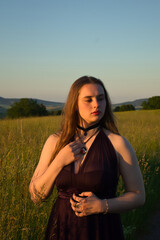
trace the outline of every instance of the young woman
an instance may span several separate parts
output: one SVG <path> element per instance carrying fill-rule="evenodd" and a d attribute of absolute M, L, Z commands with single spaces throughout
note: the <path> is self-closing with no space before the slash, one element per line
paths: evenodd
<path fill-rule="evenodd" d="M 51 135 L 47 140 L 43 148 L 41 155 L 40 160 L 32 178 L 29 189 L 31 194 L 31 199 L 36 203 L 50 197 L 55 183 L 58 190 L 58 197 L 51 213 L 46 232 L 46 239 L 61 240 L 103 240 L 124 239 L 119 213 L 135 208 L 144 204 L 145 200 L 145 193 L 142 176 L 139 167 L 135 152 L 132 147 L 126 139 L 120 135 L 115 124 L 114 117 L 112 113 L 110 100 L 106 90 L 103 84 L 100 80 L 93 77 L 84 76 L 75 81 L 71 87 L 64 110 L 61 130 L 56 134 Z M 121 174 L 125 185 L 126 193 L 117 198 L 116 191 L 118 179 Z"/>

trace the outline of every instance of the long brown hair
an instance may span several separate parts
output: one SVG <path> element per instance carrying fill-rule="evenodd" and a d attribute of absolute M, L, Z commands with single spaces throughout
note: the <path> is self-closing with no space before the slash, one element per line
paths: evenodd
<path fill-rule="evenodd" d="M 68 96 L 62 115 L 61 129 L 60 130 L 59 139 L 56 146 L 52 157 L 52 161 L 61 149 L 74 139 L 74 136 L 76 132 L 77 126 L 79 122 L 78 107 L 78 98 L 80 90 L 85 84 L 98 84 L 102 86 L 104 90 L 106 103 L 106 107 L 104 115 L 102 119 L 101 120 L 101 127 L 111 131 L 112 132 L 117 134 L 119 133 L 115 123 L 115 121 L 111 106 L 111 101 L 102 81 L 94 77 L 88 76 L 83 76 L 75 81 L 72 85 L 69 92 Z"/>

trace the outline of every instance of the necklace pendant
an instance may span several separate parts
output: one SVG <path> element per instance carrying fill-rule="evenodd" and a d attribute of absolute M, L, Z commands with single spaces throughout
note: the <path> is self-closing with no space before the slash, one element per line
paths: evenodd
<path fill-rule="evenodd" d="M 82 147 L 80 151 L 81 154 L 85 155 L 87 151 L 86 147 Z"/>

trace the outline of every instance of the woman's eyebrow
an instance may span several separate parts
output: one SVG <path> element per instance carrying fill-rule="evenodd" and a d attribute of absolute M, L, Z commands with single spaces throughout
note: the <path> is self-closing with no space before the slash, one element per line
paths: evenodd
<path fill-rule="evenodd" d="M 98 94 L 100 95 L 96 95 L 97 98 L 98 97 L 102 97 L 106 95 L 102 94 Z M 90 98 L 94 97 L 96 96 L 84 96 L 83 98 Z"/>

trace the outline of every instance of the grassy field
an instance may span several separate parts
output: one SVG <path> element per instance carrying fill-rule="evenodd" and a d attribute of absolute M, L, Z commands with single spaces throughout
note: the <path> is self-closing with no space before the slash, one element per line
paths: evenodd
<path fill-rule="evenodd" d="M 3 240 L 16 240 L 23 239 L 40 240 L 44 238 L 44 233 L 50 212 L 51 208 L 54 203 L 56 196 L 56 189 L 47 202 L 42 203 L 38 205 L 34 205 L 30 199 L 28 188 L 31 177 L 38 162 L 42 147 L 47 137 L 58 129 L 60 121 L 60 117 L 42 117 L 40 118 L 34 118 L 14 120 L 1 120 L 0 123 L 0 184 L 0 239 Z M 127 240 L 135 239 L 135 233 L 144 228 L 146 219 L 148 218 L 155 208 L 160 198 L 159 186 L 160 186 L 159 168 L 160 164 L 160 110 L 155 111 L 140 111 L 117 113 L 116 116 L 119 129 L 121 134 L 127 138 L 135 149 L 143 175 L 144 179 L 147 197 L 145 205 L 141 208 L 122 214 L 122 219 L 125 235 Z M 118 190 L 118 194 L 123 192 L 123 185 L 120 179 Z"/>

